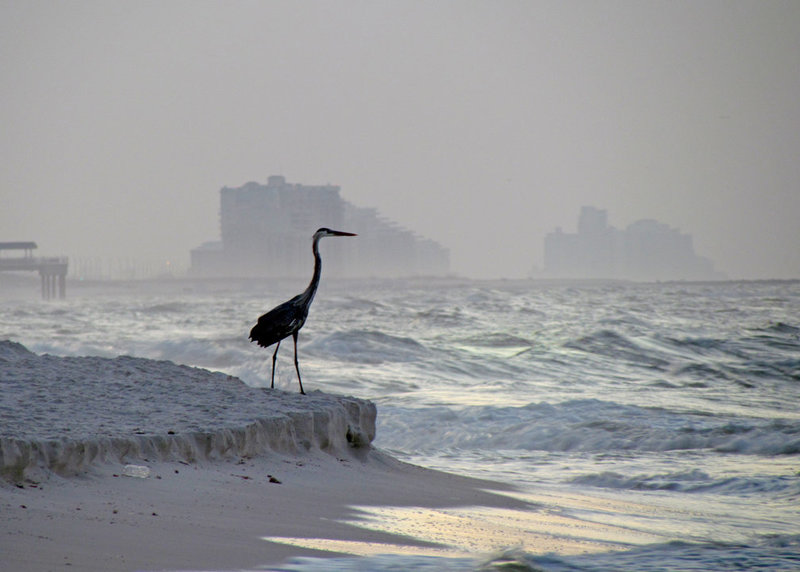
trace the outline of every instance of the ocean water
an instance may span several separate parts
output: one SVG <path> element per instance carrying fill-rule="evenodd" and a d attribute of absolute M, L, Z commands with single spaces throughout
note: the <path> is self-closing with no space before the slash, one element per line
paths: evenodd
<path fill-rule="evenodd" d="M 432 281 L 326 281 L 325 277 L 300 336 L 299 355 L 304 387 L 374 399 L 379 410 L 376 446 L 412 463 L 507 483 L 537 508 L 529 521 L 510 515 L 478 516 L 499 530 L 522 531 L 505 545 L 485 541 L 473 555 L 390 555 L 334 560 L 298 559 L 285 565 L 285 570 L 348 569 L 500 569 L 514 565 L 524 570 L 657 570 L 800 569 L 800 282 L 665 283 L 661 284 Z M 38 353 L 65 355 L 133 356 L 165 360 L 230 373 L 255 386 L 269 385 L 272 352 L 248 343 L 247 334 L 259 315 L 305 288 L 305 282 L 176 283 L 72 287 L 67 300 L 43 302 L 29 296 L 0 297 L 0 339 L 10 338 Z M 297 391 L 290 339 L 280 347 L 276 384 Z M 408 517 L 387 511 L 368 515 L 371 523 L 402 534 Z M 535 540 L 548 535 L 560 541 L 554 545 Z M 444 515 L 453 519 L 465 516 L 457 511 Z"/>

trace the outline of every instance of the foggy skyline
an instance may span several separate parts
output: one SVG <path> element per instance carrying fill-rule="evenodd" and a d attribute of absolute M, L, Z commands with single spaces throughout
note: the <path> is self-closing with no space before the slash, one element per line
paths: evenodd
<path fill-rule="evenodd" d="M 693 236 L 695 249 L 731 278 L 800 278 L 800 2 L 620 2 L 186 2 L 0 2 L 0 6 L 1 94 L 0 240 L 36 240 L 41 255 L 161 258 L 187 263 L 192 247 L 219 236 L 219 190 L 279 174 L 310 185 L 338 184 L 343 199 L 370 208 L 450 248 L 452 272 L 471 277 L 524 277 L 542 263 L 543 237 L 555 227 L 573 228 L 576 211 L 590 203 L 612 211 L 619 227 L 643 218 L 659 219 Z"/>

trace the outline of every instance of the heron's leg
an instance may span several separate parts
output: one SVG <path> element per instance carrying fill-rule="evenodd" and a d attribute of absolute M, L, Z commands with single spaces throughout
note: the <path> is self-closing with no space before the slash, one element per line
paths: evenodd
<path fill-rule="evenodd" d="M 303 388 L 299 370 L 298 358 L 297 357 L 297 344 L 298 334 L 296 331 L 293 335 L 294 345 L 294 360 L 300 388 L 300 393 L 305 395 Z"/>
<path fill-rule="evenodd" d="M 276 361 L 278 350 L 280 345 L 280 341 L 278 341 L 276 347 L 272 360 L 272 369 L 271 388 L 274 388 L 274 378 Z"/>

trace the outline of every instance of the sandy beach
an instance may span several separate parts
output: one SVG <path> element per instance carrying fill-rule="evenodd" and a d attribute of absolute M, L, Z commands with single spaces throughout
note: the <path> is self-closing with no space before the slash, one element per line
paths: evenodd
<path fill-rule="evenodd" d="M 4 569 L 26 572 L 72 569 L 92 571 L 273 569 L 295 557 L 392 554 L 472 558 L 476 563 L 494 551 L 516 546 L 537 552 L 576 553 L 609 550 L 624 544 L 654 542 L 658 537 L 604 524 L 588 522 L 551 509 L 563 500 L 526 498 L 506 484 L 431 470 L 405 463 L 372 446 L 377 410 L 371 401 L 314 391 L 307 394 L 249 387 L 236 378 L 169 362 L 126 357 L 109 358 L 40 356 L 13 342 L 0 342 L 2 429 L 0 435 L 0 549 Z M 563 499 L 564 504 L 586 503 L 586 499 Z"/>
<path fill-rule="evenodd" d="M 17 571 L 63 570 L 65 565 L 80 570 L 233 570 L 279 563 L 290 556 L 378 551 L 428 550 L 452 553 L 453 547 L 353 523 L 368 516 L 365 507 L 462 507 L 525 508 L 526 502 L 486 490 L 503 489 L 502 485 L 424 469 L 401 462 L 373 448 L 376 408 L 368 401 L 316 392 L 307 395 L 249 387 L 229 376 L 167 362 L 130 358 L 64 358 L 35 354 L 18 344 L 2 341 L 0 355 L 3 368 L 0 503 L 0 550 L 5 568 Z"/>
<path fill-rule="evenodd" d="M 410 537 L 369 529 L 343 521 L 359 518 L 359 507 L 443 507 L 478 506 L 505 509 L 524 509 L 524 502 L 483 489 L 497 485 L 441 473 L 402 463 L 373 450 L 361 458 L 312 453 L 297 457 L 264 456 L 255 458 L 192 464 L 177 462 L 145 463 L 150 469 L 149 478 L 123 477 L 123 466 L 102 465 L 81 476 L 67 478 L 52 476 L 43 482 L 1 485 L 3 522 L 0 526 L 0 550 L 6 569 L 20 571 L 64 570 L 67 565 L 76 570 L 237 570 L 277 564 L 291 556 L 335 554 L 335 550 L 322 551 L 301 546 L 297 539 L 308 539 L 311 545 L 325 538 L 333 548 L 351 543 L 375 547 L 375 552 L 396 552 L 408 547 L 419 553 L 431 548 L 448 552 L 448 548 Z"/>

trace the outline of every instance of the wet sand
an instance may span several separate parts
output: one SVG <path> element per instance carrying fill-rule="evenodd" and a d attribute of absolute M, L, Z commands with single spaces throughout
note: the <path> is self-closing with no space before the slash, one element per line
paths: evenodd
<path fill-rule="evenodd" d="M 21 571 L 64 570 L 66 565 L 78 570 L 244 569 L 278 563 L 292 556 L 334 555 L 337 542 L 348 553 L 361 553 L 369 544 L 388 552 L 452 551 L 451 547 L 408 535 L 388 532 L 355 523 L 369 514 L 353 507 L 482 507 L 507 510 L 523 510 L 530 507 L 519 499 L 487 490 L 501 485 L 415 467 L 373 450 L 360 457 L 337 457 L 322 453 L 288 457 L 268 455 L 255 458 L 190 464 L 178 462 L 142 463 L 151 470 L 147 479 L 122 475 L 123 466 L 110 464 L 96 467 L 83 476 L 65 478 L 52 475 L 40 483 L 0 484 L 0 496 L 3 516 L 0 526 L 0 552 L 7 569 Z M 354 551 L 346 547 L 353 545 L 361 547 Z"/>

